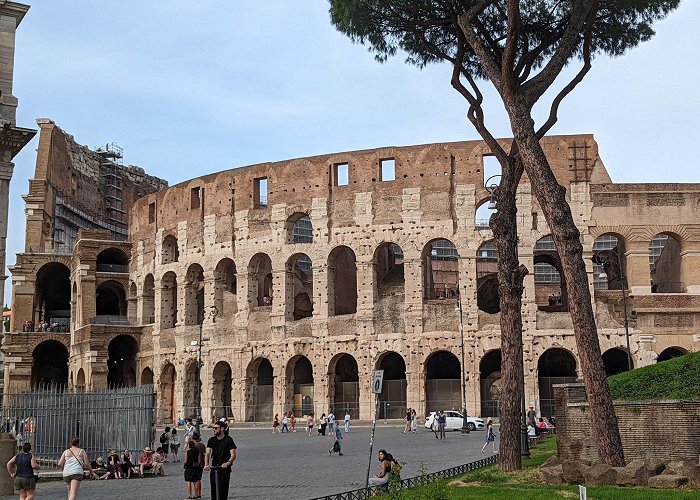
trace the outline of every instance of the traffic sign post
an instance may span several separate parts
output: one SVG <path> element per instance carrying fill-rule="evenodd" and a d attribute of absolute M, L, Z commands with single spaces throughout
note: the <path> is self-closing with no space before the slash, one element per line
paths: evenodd
<path fill-rule="evenodd" d="M 369 481 L 372 458 L 377 415 L 379 406 L 379 396 L 381 392 L 383 383 L 383 370 L 375 370 L 374 377 L 372 384 L 372 389 L 375 395 L 375 411 L 373 417 L 373 422 L 370 440 L 370 446 L 368 466 L 366 476 L 366 487 L 369 494 Z"/>

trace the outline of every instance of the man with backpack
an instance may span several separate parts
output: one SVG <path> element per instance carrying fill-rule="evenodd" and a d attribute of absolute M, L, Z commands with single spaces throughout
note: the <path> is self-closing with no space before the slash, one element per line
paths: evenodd
<path fill-rule="evenodd" d="M 169 450 L 170 446 L 170 432 L 171 430 L 169 426 L 166 426 L 163 433 L 161 435 L 159 439 L 161 446 L 164 450 Z"/>
<path fill-rule="evenodd" d="M 333 452 L 337 452 L 339 456 L 342 456 L 343 454 L 341 450 L 341 442 L 343 438 L 340 426 L 335 422 L 332 429 L 334 437 L 334 441 L 332 449 L 329 450 L 329 454 L 330 456 Z"/>

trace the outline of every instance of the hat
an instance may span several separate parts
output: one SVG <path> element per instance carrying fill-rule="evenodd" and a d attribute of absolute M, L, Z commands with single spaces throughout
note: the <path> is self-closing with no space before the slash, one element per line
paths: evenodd
<path fill-rule="evenodd" d="M 153 453 L 153 450 L 149 449 L 151 448 L 147 446 L 147 447 L 144 448 L 143 452 L 146 453 Z"/>
<path fill-rule="evenodd" d="M 117 455 L 117 453 L 115 449 L 112 449 L 110 452 L 109 456 L 110 454 L 110 456 Z"/>
<path fill-rule="evenodd" d="M 104 461 L 102 457 L 99 457 L 96 459 L 96 463 L 101 464 L 104 462 Z"/>

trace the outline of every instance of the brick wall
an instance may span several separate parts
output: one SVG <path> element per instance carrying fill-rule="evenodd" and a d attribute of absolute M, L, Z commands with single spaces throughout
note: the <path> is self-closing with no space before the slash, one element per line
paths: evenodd
<path fill-rule="evenodd" d="M 615 401 L 614 406 L 617 415 L 626 462 L 635 459 L 654 458 L 664 460 L 697 460 L 700 452 L 700 401 Z M 583 384 L 563 384 L 554 386 L 556 408 L 557 454 L 562 459 L 581 459 L 597 461 L 598 457 L 590 420 L 590 409 L 587 403 Z"/>

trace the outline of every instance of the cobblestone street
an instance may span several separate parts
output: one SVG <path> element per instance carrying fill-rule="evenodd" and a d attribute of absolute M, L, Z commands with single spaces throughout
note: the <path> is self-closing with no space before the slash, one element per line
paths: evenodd
<path fill-rule="evenodd" d="M 305 431 L 274 436 L 269 430 L 235 429 L 232 434 L 238 448 L 238 458 L 234 466 L 229 498 L 288 499 L 307 499 L 325 494 L 335 493 L 363 486 L 367 469 L 370 428 L 355 426 L 343 441 L 343 456 L 329 456 L 328 452 L 333 440 L 328 437 L 308 437 Z M 417 475 L 422 463 L 426 472 L 432 472 L 472 461 L 484 456 L 480 451 L 486 433 L 480 430 L 464 437 L 458 432 L 448 432 L 445 441 L 436 440 L 432 433 L 420 426 L 416 434 L 403 435 L 400 428 L 378 424 L 374 450 L 387 449 L 397 460 L 405 462 L 402 477 Z M 83 482 L 79 498 L 109 500 L 151 497 L 157 491 L 158 497 L 173 500 L 187 497 L 180 464 L 167 463 L 168 477 Z M 37 498 L 55 500 L 67 498 L 63 482 L 46 481 L 38 483 Z M 209 499 L 209 481 L 206 472 L 203 484 L 203 497 Z M 371 475 L 377 474 L 378 464 L 375 459 L 372 464 Z M 2 500 L 14 497 L 2 496 Z"/>

